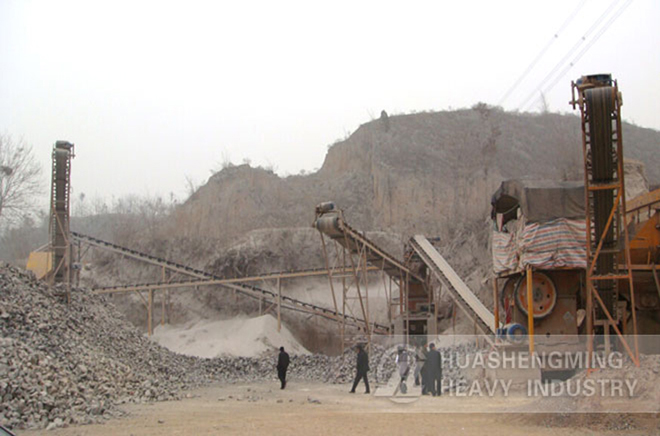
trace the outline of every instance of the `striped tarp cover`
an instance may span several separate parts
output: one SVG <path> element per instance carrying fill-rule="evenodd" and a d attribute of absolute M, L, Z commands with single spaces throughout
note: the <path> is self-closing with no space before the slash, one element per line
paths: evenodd
<path fill-rule="evenodd" d="M 584 220 L 574 220 L 562 218 L 542 223 L 526 223 L 522 217 L 516 225 L 508 225 L 514 231 L 510 233 L 493 230 L 493 263 L 495 272 L 510 272 L 522 270 L 529 266 L 541 269 L 570 268 L 586 268 L 586 225 Z"/>

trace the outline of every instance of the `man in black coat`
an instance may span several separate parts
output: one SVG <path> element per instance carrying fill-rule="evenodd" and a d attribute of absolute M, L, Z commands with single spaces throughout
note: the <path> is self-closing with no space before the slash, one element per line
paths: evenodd
<path fill-rule="evenodd" d="M 284 389 L 286 385 L 286 374 L 290 359 L 288 353 L 285 352 L 284 347 L 280 347 L 280 351 L 277 365 L 278 377 L 281 382 L 281 389 Z"/>
<path fill-rule="evenodd" d="M 431 343 L 429 347 L 430 349 L 426 356 L 426 360 L 423 371 L 426 373 L 428 382 L 427 389 L 431 392 L 433 396 L 441 395 L 442 391 L 441 381 L 442 379 L 442 358 L 439 352 L 435 348 L 435 344 Z"/>
<path fill-rule="evenodd" d="M 367 353 L 365 352 L 362 344 L 358 344 L 357 347 L 358 351 L 357 356 L 357 371 L 354 383 L 350 393 L 355 393 L 355 390 L 360 380 L 364 378 L 364 383 L 366 388 L 365 392 L 367 395 L 370 391 L 367 374 L 370 369 L 369 366 L 369 361 Z"/>

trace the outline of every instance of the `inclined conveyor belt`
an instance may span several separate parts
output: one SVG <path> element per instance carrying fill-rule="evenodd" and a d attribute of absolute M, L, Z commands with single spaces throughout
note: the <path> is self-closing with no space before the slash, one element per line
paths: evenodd
<path fill-rule="evenodd" d="M 175 262 L 154 256 L 75 232 L 70 232 L 71 237 L 74 241 L 83 243 L 113 252 L 158 266 L 164 267 L 182 274 L 202 279 L 223 281 L 224 279 L 216 275 Z M 332 309 L 305 302 L 287 296 L 281 295 L 281 307 L 286 309 L 314 314 L 341 323 L 343 315 Z M 255 299 L 259 299 L 276 304 L 279 297 L 277 293 L 242 283 L 218 283 L 219 286 L 233 289 L 242 294 Z M 345 318 L 347 323 L 363 328 L 365 324 L 364 320 L 346 314 Z M 371 327 L 375 332 L 384 333 L 390 329 L 386 326 L 375 323 L 370 323 Z M 193 284 L 182 282 L 182 286 L 189 286 Z M 272 273 L 272 276 L 277 277 L 278 273 Z"/>
<path fill-rule="evenodd" d="M 449 292 L 449 294 L 466 315 L 477 327 L 484 335 L 489 336 L 493 334 L 494 324 L 494 316 L 475 295 L 429 241 L 422 235 L 415 235 L 410 242 L 411 246 L 420 257 L 434 275 L 446 288 Z"/>
<path fill-rule="evenodd" d="M 354 229 L 344 221 L 343 217 L 338 212 L 331 212 L 318 216 L 314 224 L 315 228 L 335 241 L 352 253 L 359 253 L 364 250 L 367 263 L 381 269 L 392 278 L 398 281 L 405 281 L 407 275 L 409 280 L 423 281 L 421 278 L 414 274 L 399 260 L 378 246 L 361 232 Z"/>

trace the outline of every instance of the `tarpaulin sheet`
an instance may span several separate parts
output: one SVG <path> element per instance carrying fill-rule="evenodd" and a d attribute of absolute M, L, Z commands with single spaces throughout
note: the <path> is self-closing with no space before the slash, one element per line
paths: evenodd
<path fill-rule="evenodd" d="M 525 216 L 505 227 L 509 230 L 498 231 L 494 226 L 492 238 L 493 265 L 495 273 L 520 271 L 530 266 L 540 269 L 573 268 L 586 268 L 586 225 L 584 220 L 572 220 L 561 218 L 542 223 L 531 223 L 526 221 Z"/>
<path fill-rule="evenodd" d="M 545 222 L 559 218 L 579 219 L 585 216 L 584 200 L 585 201 L 583 182 L 564 182 L 537 180 L 520 179 L 504 181 L 492 198 L 493 216 L 497 214 L 512 214 L 518 206 L 528 222 Z M 505 219 L 506 222 L 512 215 L 508 215 Z"/>

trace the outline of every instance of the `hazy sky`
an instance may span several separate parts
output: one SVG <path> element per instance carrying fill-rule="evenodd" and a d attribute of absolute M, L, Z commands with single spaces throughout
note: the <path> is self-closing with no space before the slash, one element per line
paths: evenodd
<path fill-rule="evenodd" d="M 624 96 L 623 118 L 660 131 L 660 0 L 486 1 L 275 1 L 58 1 L 0 0 L 0 131 L 31 143 L 49 180 L 51 145 L 60 138 L 76 143 L 77 156 L 73 162 L 73 186 L 76 194 L 83 192 L 89 197 L 121 197 L 130 193 L 184 197 L 186 177 L 202 184 L 227 158 L 237 164 L 248 158 L 255 165 L 272 166 L 279 175 L 320 168 L 328 146 L 386 110 L 390 114 L 469 107 L 480 101 L 510 110 L 540 110 L 539 94 L 543 90 L 551 111 L 574 112 L 569 105 L 571 80 L 583 74 L 613 73 Z M 537 57 L 533 68 L 503 102 L 502 98 Z"/>

